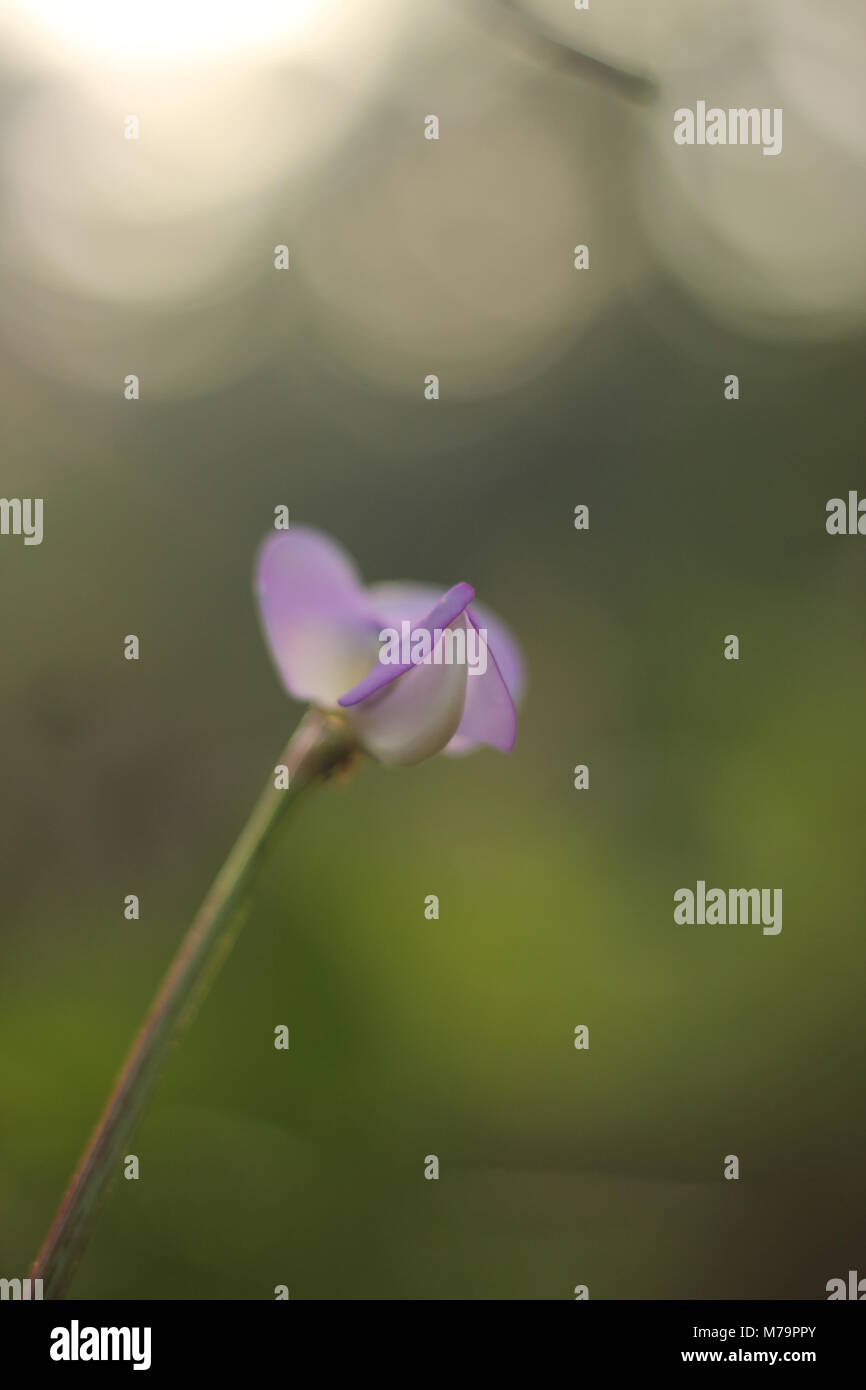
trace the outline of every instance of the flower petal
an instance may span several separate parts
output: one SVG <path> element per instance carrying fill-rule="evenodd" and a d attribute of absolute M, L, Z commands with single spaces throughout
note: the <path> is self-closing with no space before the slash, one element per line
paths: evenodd
<path fill-rule="evenodd" d="M 397 581 L 368 586 L 366 591 L 369 599 L 381 617 L 383 626 L 391 626 L 399 629 L 402 621 L 409 621 L 413 626 L 421 621 L 435 606 L 446 590 L 445 586 L 437 587 L 409 581 Z"/>
<path fill-rule="evenodd" d="M 467 752 L 477 744 L 487 744 L 505 752 L 512 751 L 516 737 L 517 721 L 515 705 L 493 649 L 488 628 L 486 669 L 482 673 L 470 671 L 467 677 L 467 688 L 463 714 L 455 735 L 444 750 L 452 754 Z M 483 626 L 478 620 L 474 607 L 466 612 L 467 620 L 480 632 Z"/>
<path fill-rule="evenodd" d="M 333 540 L 311 528 L 297 528 L 271 535 L 260 549 L 256 569 L 256 586 L 263 629 L 273 659 L 288 692 L 296 698 L 334 707 L 340 694 L 367 671 L 377 655 L 379 622 L 360 583 L 355 563 Z"/>
<path fill-rule="evenodd" d="M 484 605 L 473 601 L 471 613 L 472 619 L 476 626 L 487 631 L 488 650 L 495 654 L 495 662 L 515 706 L 520 704 L 525 690 L 525 670 L 520 648 L 508 629 L 497 616 Z"/>
<path fill-rule="evenodd" d="M 513 747 L 516 735 L 516 707 L 525 689 L 525 670 L 519 647 L 501 620 L 485 606 L 473 601 L 468 615 L 476 629 L 487 631 L 487 670 L 483 675 L 477 674 L 468 677 L 463 717 L 457 731 L 443 751 L 452 755 L 467 753 L 480 744 L 487 744 L 509 752 Z M 397 582 L 371 586 L 366 592 L 383 618 L 383 622 L 398 629 L 404 620 L 416 625 L 436 602 L 438 591 L 426 585 L 407 582 Z"/>
<path fill-rule="evenodd" d="M 436 631 L 442 632 L 451 626 L 474 598 L 474 591 L 470 585 L 462 582 L 454 586 L 438 599 L 422 620 L 400 619 L 411 623 L 412 633 L 426 632 L 431 640 L 431 658 L 434 648 L 434 635 Z M 339 699 L 339 706 L 346 707 L 356 705 L 420 664 L 410 660 L 403 663 L 383 663 L 380 658 L 362 680 Z M 399 623 L 384 623 L 383 627 L 399 628 Z"/>
<path fill-rule="evenodd" d="M 399 628 L 402 621 L 407 620 L 415 626 L 433 607 L 443 591 L 427 585 L 405 581 L 370 586 L 366 592 L 374 608 L 382 615 L 383 625 Z M 485 606 L 472 600 L 472 613 L 476 626 L 488 630 L 488 647 L 495 653 L 496 663 L 515 704 L 520 704 L 525 687 L 524 665 L 518 645 L 503 622 Z"/>
<path fill-rule="evenodd" d="M 443 749 L 457 730 L 463 713 L 467 682 L 467 666 L 463 663 L 425 663 L 411 667 L 361 700 L 344 707 L 346 716 L 363 746 L 380 761 L 387 764 L 411 764 L 433 755 Z M 454 629 L 467 627 L 466 613 L 462 612 L 449 626 Z"/>

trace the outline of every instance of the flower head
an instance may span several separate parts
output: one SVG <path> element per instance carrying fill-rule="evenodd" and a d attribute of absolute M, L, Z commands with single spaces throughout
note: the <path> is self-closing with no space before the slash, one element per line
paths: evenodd
<path fill-rule="evenodd" d="M 294 697 L 343 714 L 361 746 L 383 763 L 410 764 L 439 752 L 463 753 L 482 743 L 510 752 L 516 736 L 516 703 L 522 693 L 523 669 L 519 649 L 497 617 L 475 602 L 474 588 L 462 582 L 443 592 L 415 583 L 387 583 L 364 588 L 353 560 L 330 537 L 306 527 L 273 534 L 263 544 L 257 561 L 256 586 L 265 638 L 286 690 Z"/>

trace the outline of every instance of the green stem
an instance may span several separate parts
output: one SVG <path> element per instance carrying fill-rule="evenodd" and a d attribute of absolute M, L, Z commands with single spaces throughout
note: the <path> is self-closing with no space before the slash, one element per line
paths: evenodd
<path fill-rule="evenodd" d="M 186 934 L 164 978 L 76 1170 L 29 1277 L 43 1279 L 43 1298 L 61 1298 L 84 1251 L 99 1202 L 119 1168 L 120 1158 L 145 1107 L 167 1053 L 211 983 L 237 935 L 238 911 L 277 822 L 307 787 L 348 761 L 355 749 L 343 722 L 311 709 L 298 727 L 279 760 L 289 769 L 289 788 L 276 791 L 272 776 Z"/>

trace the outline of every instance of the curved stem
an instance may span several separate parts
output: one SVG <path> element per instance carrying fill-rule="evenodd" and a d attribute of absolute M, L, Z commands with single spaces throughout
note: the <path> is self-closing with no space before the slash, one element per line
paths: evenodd
<path fill-rule="evenodd" d="M 276 823 L 307 787 L 349 760 L 354 747 L 343 722 L 311 709 L 298 727 L 279 760 L 289 769 L 289 787 L 276 791 L 272 776 L 188 930 L 164 978 L 76 1170 L 43 1245 L 30 1272 L 30 1278 L 43 1280 L 43 1298 L 61 1298 L 84 1250 L 101 1197 L 118 1169 L 119 1159 L 148 1100 L 167 1053 L 205 993 L 234 942 L 239 926 L 238 911 Z"/>
<path fill-rule="evenodd" d="M 526 10 L 521 0 L 501 0 L 503 7 L 523 30 L 524 37 L 549 59 L 572 70 L 575 74 L 597 80 L 629 99 L 639 102 L 651 101 L 657 94 L 657 86 L 653 78 L 646 74 L 628 70 L 576 48 L 550 30 L 543 22 Z"/>

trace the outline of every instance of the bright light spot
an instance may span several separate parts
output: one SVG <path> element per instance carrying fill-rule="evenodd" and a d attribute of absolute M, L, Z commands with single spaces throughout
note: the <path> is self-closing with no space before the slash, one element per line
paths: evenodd
<path fill-rule="evenodd" d="M 126 0 L 6 0 L 6 18 L 17 22 L 20 35 L 50 45 L 53 57 L 87 65 L 109 64 L 126 67 L 212 65 L 248 56 L 278 55 L 287 48 L 301 46 L 321 27 L 335 0 L 145 0 L 141 4 Z"/>

